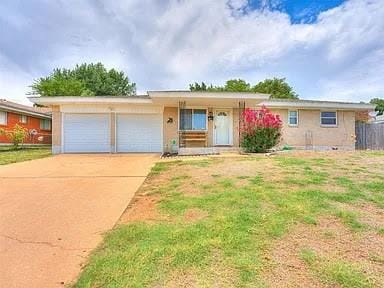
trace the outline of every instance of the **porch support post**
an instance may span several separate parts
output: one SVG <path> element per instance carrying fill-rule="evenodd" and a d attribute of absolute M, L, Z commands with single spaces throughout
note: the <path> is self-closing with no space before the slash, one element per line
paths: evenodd
<path fill-rule="evenodd" d="M 238 145 L 240 148 L 241 138 L 241 129 L 243 122 L 243 118 L 242 116 L 245 109 L 245 101 L 239 101 L 238 106 L 239 104 L 238 111 L 239 115 L 238 120 L 239 118 L 238 128 L 239 126 L 238 133 Z"/>
<path fill-rule="evenodd" d="M 179 148 L 183 146 L 185 146 L 183 140 L 183 131 L 179 129 L 180 125 L 181 113 L 180 115 L 181 111 L 180 110 L 186 107 L 186 102 L 184 101 L 179 101 L 178 104 L 178 117 L 179 117 L 178 121 L 179 125 L 178 129 L 179 131 L 178 136 L 179 134 L 179 139 L 178 144 Z"/>

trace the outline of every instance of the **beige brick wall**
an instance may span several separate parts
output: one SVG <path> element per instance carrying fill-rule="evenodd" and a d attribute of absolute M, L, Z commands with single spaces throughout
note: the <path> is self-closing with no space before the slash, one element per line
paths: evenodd
<path fill-rule="evenodd" d="M 282 145 L 286 144 L 298 147 L 305 147 L 308 142 L 306 139 L 306 134 L 312 133 L 312 141 L 314 148 L 322 148 L 337 147 L 341 149 L 354 149 L 355 141 L 354 135 L 355 135 L 355 111 L 337 111 L 337 127 L 322 127 L 320 124 L 320 110 L 299 110 L 299 123 L 297 127 L 288 126 L 288 109 L 272 110 L 272 112 L 279 114 L 283 122 L 282 141 Z"/>
<path fill-rule="evenodd" d="M 53 154 L 57 154 L 62 153 L 61 141 L 62 131 L 62 114 L 60 110 L 59 106 L 53 106 L 52 109 L 52 152 Z"/>
<path fill-rule="evenodd" d="M 164 108 L 163 117 L 163 138 L 164 152 L 171 152 L 171 142 L 174 138 L 176 141 L 176 145 L 178 145 L 178 108 L 176 107 L 166 107 Z M 169 118 L 170 118 L 174 119 L 172 123 L 167 123 Z"/>

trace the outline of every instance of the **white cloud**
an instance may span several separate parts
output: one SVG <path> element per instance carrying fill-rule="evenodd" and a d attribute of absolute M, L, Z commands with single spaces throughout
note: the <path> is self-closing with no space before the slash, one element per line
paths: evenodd
<path fill-rule="evenodd" d="M 279 5 L 280 1 L 263 1 L 261 10 L 250 10 L 246 0 L 198 1 L 172 0 L 167 1 L 145 0 L 88 1 L 82 2 L 72 0 L 60 2 L 43 2 L 26 5 L 21 9 L 13 2 L 0 4 L 0 22 L 5 36 L 0 39 L 0 66 L 6 67 L 0 70 L 0 97 L 22 97 L 19 92 L 28 90 L 27 86 L 34 78 L 48 74 L 55 66 L 72 66 L 79 62 L 100 61 L 111 67 L 116 67 L 127 72 L 131 79 L 137 82 L 139 90 L 154 89 L 174 89 L 187 88 L 187 84 L 193 81 L 207 81 L 216 84 L 223 83 L 226 79 L 242 77 L 253 83 L 268 77 L 286 77 L 303 98 L 335 99 L 360 101 L 384 95 L 384 6 L 381 0 L 351 0 L 340 6 L 320 14 L 317 22 L 310 24 L 291 24 L 288 14 L 266 8 Z"/>

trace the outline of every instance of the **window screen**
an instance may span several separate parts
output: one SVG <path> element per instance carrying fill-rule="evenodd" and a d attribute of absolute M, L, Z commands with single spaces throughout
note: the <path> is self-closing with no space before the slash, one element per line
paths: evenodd
<path fill-rule="evenodd" d="M 337 116 L 336 112 L 321 112 L 321 125 L 328 126 L 336 126 L 337 124 Z"/>

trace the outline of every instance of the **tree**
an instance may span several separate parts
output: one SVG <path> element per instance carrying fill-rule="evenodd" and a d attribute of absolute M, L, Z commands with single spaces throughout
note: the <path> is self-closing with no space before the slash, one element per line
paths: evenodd
<path fill-rule="evenodd" d="M 255 92 L 262 93 L 271 94 L 271 98 L 290 99 L 298 99 L 298 97 L 297 93 L 293 91 L 293 89 L 285 80 L 285 78 L 275 78 L 271 79 L 267 79 L 255 85 L 252 89 Z"/>
<path fill-rule="evenodd" d="M 203 82 L 200 84 L 196 82 L 192 84 L 189 84 L 189 87 L 190 91 L 199 91 L 220 92 L 252 92 L 250 89 L 250 84 L 241 79 L 231 79 L 225 82 L 227 83 L 223 86 L 214 86 L 211 84 L 208 86 Z"/>
<path fill-rule="evenodd" d="M 376 105 L 376 106 L 375 110 L 379 112 L 379 115 L 383 115 L 384 113 L 384 98 L 374 98 L 370 100 L 370 103 Z"/>
<path fill-rule="evenodd" d="M 233 92 L 251 92 L 251 88 L 250 84 L 245 81 L 241 79 L 232 79 L 227 81 L 224 87 L 224 91 Z"/>
<path fill-rule="evenodd" d="M 200 84 L 196 82 L 192 84 L 189 84 L 189 87 L 190 91 L 207 91 L 207 87 L 205 83 L 204 82 L 200 82 L 202 83 Z"/>
<path fill-rule="evenodd" d="M 127 76 L 121 70 L 120 72 L 113 69 L 107 70 L 102 63 L 92 64 L 85 64 L 76 65 L 74 69 L 63 69 L 59 68 L 54 70 L 49 76 L 40 78 L 31 85 L 32 91 L 30 94 L 34 95 L 49 96 L 125 96 L 134 95 L 136 92 L 136 84 L 130 82 Z"/>
<path fill-rule="evenodd" d="M 271 98 L 298 99 L 298 95 L 294 92 L 292 87 L 286 82 L 285 78 L 274 78 L 264 80 L 253 86 L 249 83 L 242 79 L 233 79 L 227 80 L 224 86 L 212 86 L 214 85 L 206 86 L 205 82 L 190 84 L 189 87 L 190 91 L 198 91 L 221 92 L 239 92 L 258 93 L 262 93 L 271 94 Z"/>

